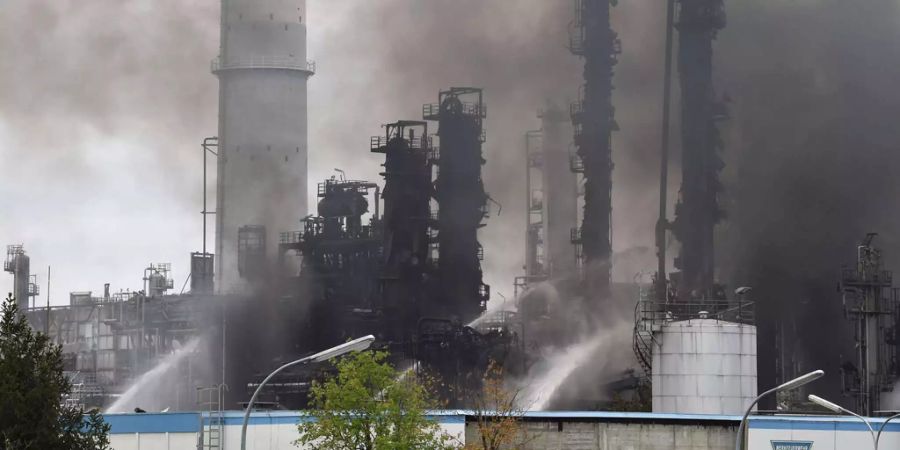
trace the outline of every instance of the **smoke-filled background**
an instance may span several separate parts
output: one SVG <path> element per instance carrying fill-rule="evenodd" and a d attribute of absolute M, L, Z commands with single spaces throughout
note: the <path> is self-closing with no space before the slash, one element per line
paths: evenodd
<path fill-rule="evenodd" d="M 217 54 L 219 13 L 218 1 L 13 1 L 6 1 L 0 10 L 0 157 L 7 170 L 0 195 L 4 220 L 0 226 L 3 243 L 25 243 L 37 274 L 52 264 L 52 302 L 65 304 L 68 291 L 98 289 L 107 281 L 117 288 L 139 288 L 142 270 L 149 262 L 173 262 L 178 289 L 188 274 L 188 253 L 201 247 L 201 139 L 216 133 L 218 81 L 209 72 L 209 61 Z M 310 0 L 308 7 L 310 56 L 318 62 L 318 74 L 310 80 L 310 186 L 333 174 L 334 167 L 345 170 L 350 178 L 378 180 L 382 156 L 368 153 L 368 136 L 382 133 L 381 125 L 399 119 L 420 119 L 422 103 L 436 102 L 439 89 L 451 86 L 485 87 L 488 107 L 485 180 L 490 195 L 504 207 L 483 232 L 487 281 L 499 292 L 510 297 L 512 278 L 521 271 L 524 242 L 521 217 L 524 204 L 524 130 L 540 127 L 537 111 L 548 99 L 564 105 L 577 98 L 582 63 L 567 51 L 567 26 L 574 14 L 570 0 L 491 1 L 385 0 L 376 2 Z M 617 91 L 620 122 L 632 130 L 621 135 L 616 158 L 616 249 L 650 245 L 655 190 L 647 164 L 653 165 L 658 61 L 658 16 L 650 3 L 628 6 L 632 13 L 620 20 L 625 48 Z M 216 185 L 211 169 L 209 186 Z"/>
<path fill-rule="evenodd" d="M 875 243 L 883 249 L 887 268 L 900 269 L 900 216 L 893 205 L 900 192 L 900 128 L 896 127 L 900 96 L 896 83 L 900 76 L 900 3 L 888 0 L 860 3 L 828 0 L 789 2 L 768 1 L 735 3 L 729 10 L 729 26 L 720 36 L 718 51 L 720 85 L 734 98 L 732 128 L 727 151 L 726 205 L 731 217 L 722 228 L 720 244 L 723 277 L 734 285 L 745 284 L 756 288 L 752 295 L 761 304 L 760 355 L 771 354 L 774 320 L 779 317 L 795 318 L 800 334 L 797 338 L 806 370 L 823 368 L 829 376 L 814 388 L 837 399 L 839 387 L 838 364 L 855 358 L 836 287 L 841 265 L 855 263 L 855 246 L 869 231 L 881 234 Z M 760 384 L 767 383 L 772 369 L 760 367 Z"/>
<path fill-rule="evenodd" d="M 199 142 L 216 131 L 217 81 L 207 70 L 218 46 L 219 2 L 160 0 L 9 0 L 0 4 L 0 162 L 5 170 L 0 188 L 0 240 L 27 245 L 35 273 L 53 265 L 52 303 L 65 303 L 68 291 L 94 289 L 109 281 L 114 289 L 140 286 L 141 269 L 149 262 L 173 261 L 178 289 L 188 273 L 188 252 L 200 249 L 201 152 Z M 752 285 L 763 317 L 797 316 L 810 368 L 825 368 L 836 381 L 841 313 L 835 287 L 838 267 L 853 261 L 855 244 L 866 231 L 878 231 L 889 266 L 900 262 L 900 238 L 893 203 L 900 189 L 900 128 L 896 124 L 900 101 L 900 14 L 896 0 L 848 2 L 833 0 L 727 2 L 729 23 L 716 44 L 716 85 L 732 99 L 732 120 L 725 127 L 725 206 L 729 216 L 719 229 L 720 279 L 731 286 Z M 569 0 L 309 0 L 309 55 L 318 62 L 318 74 L 310 80 L 310 186 L 341 168 L 352 178 L 377 180 L 381 157 L 368 153 L 368 135 L 379 134 L 381 123 L 420 117 L 421 103 L 434 102 L 441 87 L 473 85 L 485 88 L 488 107 L 485 180 L 488 192 L 504 207 L 482 232 L 487 282 L 507 296 L 523 262 L 523 131 L 540 126 L 535 112 L 547 99 L 562 103 L 575 99 L 581 82 L 581 62 L 566 51 L 566 27 L 573 14 Z M 622 1 L 612 16 L 624 50 L 616 67 L 614 102 L 620 130 L 614 140 L 614 250 L 622 255 L 613 276 L 627 282 L 637 270 L 651 268 L 656 202 L 664 3 L 657 0 Z M 669 198 L 674 203 L 679 182 L 677 132 Z M 774 332 L 769 324 L 760 328 L 762 352 Z"/>

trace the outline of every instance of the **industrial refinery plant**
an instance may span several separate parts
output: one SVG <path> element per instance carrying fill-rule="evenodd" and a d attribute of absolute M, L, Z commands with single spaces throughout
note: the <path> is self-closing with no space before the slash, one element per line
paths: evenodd
<path fill-rule="evenodd" d="M 872 146 L 896 150 L 900 137 L 887 125 L 866 136 L 859 125 L 897 112 L 887 106 L 858 119 L 860 100 L 840 91 L 854 83 L 834 81 L 821 71 L 795 72 L 805 103 L 791 101 L 764 72 L 765 89 L 739 74 L 753 66 L 720 49 L 736 43 L 719 41 L 729 29 L 724 0 L 670 0 L 657 4 L 659 24 L 647 42 L 627 42 L 623 24 L 650 29 L 612 0 L 559 1 L 560 20 L 542 23 L 576 69 L 563 74 L 574 82 L 530 105 L 524 122 L 497 92 L 504 82 L 459 74 L 468 49 L 426 58 L 413 51 L 385 56 L 386 71 L 443 63 L 439 76 L 414 81 L 428 86 L 429 96 L 409 99 L 415 82 L 370 83 L 357 107 L 383 126 L 338 130 L 357 146 L 341 150 L 344 159 L 377 161 L 380 171 L 334 170 L 312 179 L 314 154 L 337 150 L 311 147 L 311 118 L 327 113 L 307 107 L 320 78 L 351 85 L 370 74 L 342 73 L 307 59 L 307 30 L 319 26 L 304 0 L 222 0 L 218 55 L 210 55 L 208 83 L 218 82 L 218 128 L 185 145 L 203 152 L 204 166 L 193 175 L 203 183 L 201 242 L 183 244 L 190 278 L 176 282 L 172 262 L 147 263 L 140 288 L 70 292 L 68 304 L 43 304 L 40 263 L 28 241 L 8 246 L 4 268 L 12 277 L 12 294 L 31 325 L 60 345 L 73 391 L 65 402 L 108 411 L 206 411 L 210 427 L 224 410 L 242 408 L 272 368 L 367 334 L 399 370 L 430 374 L 441 380 L 440 395 L 449 407 L 467 408 L 490 366 L 500 365 L 509 384 L 522 392 L 526 410 L 574 409 L 741 415 L 761 392 L 818 368 L 827 366 L 824 392 L 858 414 L 871 415 L 900 406 L 900 299 L 889 269 L 900 262 L 900 236 L 886 211 L 899 188 L 868 174 L 882 162 L 856 164 L 854 157 L 803 155 L 787 161 L 770 147 Z M 334 367 L 323 363 L 288 370 L 266 384 L 255 407 L 265 409 L 303 409 L 312 382 Z M 800 413 L 815 410 L 802 389 L 770 397 L 759 409 Z M 849 117 L 810 118 L 833 104 L 846 106 Z M 431 42 L 458 38 L 436 29 L 417 37 Z M 793 130 L 802 124 L 819 127 L 820 137 Z M 542 72 L 527 60 L 516 72 Z M 393 109 L 374 106 L 390 100 L 401 105 Z M 837 132 L 846 122 L 851 138 Z M 738 17 L 751 6 L 735 6 Z"/>

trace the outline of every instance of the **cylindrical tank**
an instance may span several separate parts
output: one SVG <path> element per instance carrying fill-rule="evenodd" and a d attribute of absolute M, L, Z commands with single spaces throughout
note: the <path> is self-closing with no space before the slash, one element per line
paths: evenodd
<path fill-rule="evenodd" d="M 572 132 L 568 113 L 549 102 L 539 116 L 542 120 L 543 140 L 543 217 L 546 237 L 544 243 L 545 247 L 546 269 L 551 277 L 565 277 L 574 275 L 576 264 L 575 248 L 571 241 L 571 231 L 577 224 L 577 183 L 575 175 L 570 168 L 568 146 Z"/>
<path fill-rule="evenodd" d="M 657 344 L 653 346 L 652 365 L 652 412 L 703 414 L 741 414 L 757 395 L 757 367 L 756 326 L 703 318 L 665 323 L 655 335 Z"/>
<path fill-rule="evenodd" d="M 306 59 L 306 0 L 223 0 L 220 57 L 213 61 L 212 69 L 220 81 L 217 210 L 216 265 L 217 288 L 221 293 L 241 290 L 244 285 L 239 275 L 237 262 L 238 228 L 249 225 L 262 226 L 276 233 L 294 229 L 307 211 L 307 79 L 313 74 L 313 67 Z M 273 255 L 277 240 L 271 240 L 273 248 L 267 250 Z"/>
<path fill-rule="evenodd" d="M 24 251 L 15 255 L 13 260 L 14 290 L 14 295 L 20 312 L 24 313 L 28 309 L 30 297 L 29 294 L 30 267 L 30 257 Z"/>

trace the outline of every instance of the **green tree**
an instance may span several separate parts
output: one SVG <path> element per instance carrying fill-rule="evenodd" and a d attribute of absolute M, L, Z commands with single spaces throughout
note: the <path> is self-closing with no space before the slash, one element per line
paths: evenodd
<path fill-rule="evenodd" d="M 46 335 L 34 332 L 18 309 L 16 302 L 10 294 L 3 303 L 0 321 L 0 450 L 105 450 L 109 448 L 108 432 L 109 427 L 96 410 L 86 414 L 81 409 L 62 406 L 63 398 L 71 392 L 71 385 L 64 375 L 60 347 L 52 343 Z"/>
<path fill-rule="evenodd" d="M 299 424 L 300 437 L 295 443 L 299 445 L 308 445 L 319 450 L 441 450 L 455 448 L 454 439 L 442 431 L 437 423 L 426 416 L 427 410 L 437 406 L 427 382 L 419 379 L 413 374 L 400 374 L 386 362 L 387 354 L 382 352 L 358 352 L 342 358 L 337 364 L 337 374 L 328 376 L 321 382 L 315 382 L 311 388 L 310 397 L 311 407 L 308 418 Z"/>

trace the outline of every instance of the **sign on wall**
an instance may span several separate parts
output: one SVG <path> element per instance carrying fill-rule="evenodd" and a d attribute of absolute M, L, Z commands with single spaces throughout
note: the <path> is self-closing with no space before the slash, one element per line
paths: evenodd
<path fill-rule="evenodd" d="M 809 441 L 771 441 L 772 447 L 773 450 L 811 450 L 812 448 L 813 442 Z"/>

